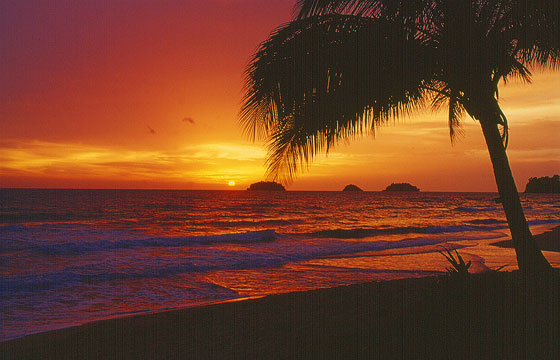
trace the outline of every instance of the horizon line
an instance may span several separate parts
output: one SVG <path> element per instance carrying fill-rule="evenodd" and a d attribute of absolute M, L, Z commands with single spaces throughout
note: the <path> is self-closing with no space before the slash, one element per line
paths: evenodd
<path fill-rule="evenodd" d="M 190 191 L 248 191 L 248 189 L 173 189 L 143 188 L 71 188 L 27 187 L 0 187 L 0 190 L 97 190 L 120 191 Z M 498 191 L 453 191 L 431 190 L 422 190 L 413 193 L 492 193 L 498 193 Z M 250 191 L 271 192 L 344 192 L 346 191 L 341 190 L 291 190 L 287 189 L 283 191 L 257 190 L 252 190 Z M 409 193 L 409 191 L 396 191 L 374 190 L 363 190 L 355 193 L 365 192 L 402 193 Z M 526 192 L 519 192 L 522 194 Z"/>

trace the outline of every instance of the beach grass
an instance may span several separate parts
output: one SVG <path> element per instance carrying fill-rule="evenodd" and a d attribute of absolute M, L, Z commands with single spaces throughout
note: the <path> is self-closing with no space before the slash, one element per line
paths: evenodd
<path fill-rule="evenodd" d="M 0 354 L 2 359 L 308 359 L 403 359 L 416 358 L 483 359 L 528 358 L 551 359 L 559 353 L 560 326 L 559 273 L 541 282 L 526 279 L 518 272 L 490 272 L 485 274 L 473 274 L 463 281 L 457 281 L 447 276 L 368 283 L 325 289 L 268 296 L 264 298 L 217 304 L 194 308 L 100 321 L 70 328 L 37 334 L 1 343 Z"/>

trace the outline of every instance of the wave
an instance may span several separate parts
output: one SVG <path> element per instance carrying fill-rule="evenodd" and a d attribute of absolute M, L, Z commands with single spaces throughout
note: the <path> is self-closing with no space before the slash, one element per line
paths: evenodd
<path fill-rule="evenodd" d="M 296 224 L 300 224 L 306 222 L 303 220 L 295 220 L 297 219 L 290 220 L 274 219 L 269 220 L 253 221 L 242 220 L 238 221 L 220 221 L 200 222 L 195 224 L 199 226 L 201 225 L 208 226 L 229 227 L 252 226 L 286 226 Z"/>
<path fill-rule="evenodd" d="M 473 224 L 477 225 L 482 224 L 490 225 L 499 224 L 506 224 L 507 222 L 503 220 L 495 219 L 491 218 L 489 219 L 476 219 L 468 222 L 469 224 Z"/>
<path fill-rule="evenodd" d="M 494 207 L 458 207 L 454 209 L 455 211 L 468 212 L 474 213 L 475 212 L 481 212 L 500 211 L 504 211 L 500 208 Z"/>
<path fill-rule="evenodd" d="M 153 268 L 140 268 L 123 272 L 101 269 L 96 272 L 87 273 L 86 266 L 78 266 L 54 272 L 43 274 L 25 275 L 21 276 L 15 275 L 9 278 L 0 277 L 0 296 L 10 296 L 16 293 L 25 293 L 29 294 L 44 291 L 54 290 L 58 292 L 61 288 L 67 291 L 73 286 L 83 287 L 84 286 L 94 286 L 106 282 L 125 282 L 136 279 L 158 279 L 165 278 L 183 273 L 187 273 L 200 272 L 206 270 L 203 268 L 199 268 L 191 263 L 186 263 L 169 267 Z M 211 291 L 212 293 L 221 292 L 234 297 L 238 295 L 236 291 L 203 280 L 187 279 L 187 283 L 195 283 L 193 289 L 187 289 L 191 296 L 193 291 L 199 290 L 202 295 L 207 295 Z M 185 292 L 183 287 L 180 291 Z"/>
<path fill-rule="evenodd" d="M 538 225 L 553 224 L 560 223 L 560 219 L 535 219 L 537 220 L 532 220 L 528 221 L 529 225 Z"/>
<path fill-rule="evenodd" d="M 453 233 L 471 231 L 483 231 L 494 230 L 500 227 L 494 227 L 475 225 L 458 225 L 454 226 L 431 226 L 417 227 L 413 226 L 407 227 L 385 228 L 365 228 L 343 229 L 334 229 L 318 231 L 305 234 L 307 236 L 311 237 L 326 238 L 349 239 L 359 239 L 384 235 L 418 234 L 434 234 Z"/>
<path fill-rule="evenodd" d="M 507 227 L 507 221 L 496 219 L 476 219 L 468 222 L 464 225 L 443 226 L 405 227 L 387 228 L 383 226 L 376 228 L 333 229 L 307 233 L 303 235 L 310 237 L 344 239 L 360 239 L 385 235 L 428 234 L 440 234 L 466 232 L 489 231 L 501 229 Z M 537 225 L 553 224 L 560 223 L 560 219 L 537 219 L 528 221 L 528 224 L 532 226 Z"/>
<path fill-rule="evenodd" d="M 0 224 L 7 225 L 7 224 L 30 223 L 47 223 L 70 222 L 87 220 L 88 221 L 94 220 L 102 218 L 102 214 L 92 213 L 86 215 L 82 215 L 71 212 L 43 212 L 21 213 L 14 212 L 12 213 L 2 213 L 0 217 Z"/>
<path fill-rule="evenodd" d="M 0 276 L 0 296 L 9 295 L 19 292 L 31 293 L 75 286 L 95 286 L 102 283 L 125 282 L 136 279 L 152 279 L 167 278 L 184 274 L 198 274 L 213 271 L 232 271 L 276 267 L 280 267 L 290 263 L 313 259 L 337 256 L 389 249 L 431 245 L 445 242 L 449 239 L 421 238 L 410 238 L 397 241 L 377 241 L 351 242 L 336 240 L 303 246 L 287 246 L 271 242 L 266 249 L 242 250 L 221 249 L 212 247 L 202 247 L 196 251 L 196 257 L 167 257 L 152 259 L 134 254 L 130 254 L 113 259 L 107 262 L 103 261 L 74 265 L 44 273 Z M 134 257 L 135 266 L 122 266 Z M 253 239 L 257 239 L 261 236 L 254 236 Z"/>
<path fill-rule="evenodd" d="M 343 229 L 335 229 L 323 230 L 305 234 L 311 237 L 327 238 L 350 239 L 354 238 L 357 239 L 382 235 L 390 235 L 403 234 L 420 233 L 423 229 L 420 227 L 400 227 L 396 228 L 388 228 L 383 229 L 377 228 L 365 228 Z"/>
<path fill-rule="evenodd" d="M 218 243 L 238 243 L 264 242 L 273 241 L 280 236 L 273 230 L 262 230 L 239 233 L 234 233 L 218 235 L 201 236 L 179 237 L 128 238 L 117 240 L 109 240 L 105 239 L 95 241 L 69 242 L 49 244 L 35 244 L 23 241 L 14 241 L 3 243 L 0 252 L 23 250 L 28 250 L 37 251 L 49 255 L 66 255 L 111 250 L 140 248 L 153 247 L 176 247 L 191 246 Z M 112 233 L 105 233 L 106 237 Z M 119 236 L 119 233 L 114 233 L 115 236 Z"/>

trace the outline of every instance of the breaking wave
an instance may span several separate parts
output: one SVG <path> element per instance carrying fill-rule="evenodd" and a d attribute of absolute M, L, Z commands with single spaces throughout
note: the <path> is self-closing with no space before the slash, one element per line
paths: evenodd
<path fill-rule="evenodd" d="M 503 226 L 495 226 L 495 227 L 475 225 L 458 225 L 456 226 L 436 226 L 414 227 L 376 228 L 337 229 L 324 230 L 315 232 L 308 233 L 307 236 L 325 238 L 354 239 L 359 239 L 384 235 L 418 234 L 436 234 L 453 233 L 471 231 L 486 231 L 500 228 Z M 497 222 L 491 222 L 487 224 L 502 224 Z"/>
<path fill-rule="evenodd" d="M 22 250 L 28 250 L 37 251 L 49 255 L 64 255 L 113 250 L 155 247 L 177 247 L 201 245 L 216 243 L 248 243 L 273 241 L 279 237 L 274 230 L 263 230 L 240 233 L 236 233 L 217 235 L 182 237 L 166 237 L 134 238 L 132 235 L 113 231 L 102 234 L 104 239 L 93 241 L 68 242 L 44 244 L 33 242 L 33 240 L 14 240 L 2 242 L 0 246 L 0 253 L 4 252 Z M 11 230 L 29 231 L 30 229 L 23 226 L 10 226 Z M 118 240 L 107 239 L 109 238 L 122 238 Z"/>
<path fill-rule="evenodd" d="M 467 212 L 473 213 L 477 212 L 481 212 L 500 211 L 504 211 L 500 208 L 494 207 L 458 207 L 454 209 L 456 210 L 454 211 Z"/>

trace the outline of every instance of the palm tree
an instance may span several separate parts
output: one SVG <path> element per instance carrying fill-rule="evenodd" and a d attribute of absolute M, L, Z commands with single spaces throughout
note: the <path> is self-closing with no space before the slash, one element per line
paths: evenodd
<path fill-rule="evenodd" d="M 337 143 L 374 130 L 394 118 L 411 113 L 429 104 L 435 108 L 447 106 L 451 140 L 461 131 L 461 119 L 465 112 L 480 123 L 490 156 L 499 193 L 511 232 L 519 267 L 524 272 L 537 274 L 552 269 L 534 240 L 525 217 L 507 157 L 508 122 L 498 103 L 498 84 L 514 77 L 530 83 L 530 68 L 558 69 L 560 65 L 559 1 L 553 0 L 298 0 L 296 7 L 297 17 L 293 21 L 278 28 L 260 46 L 246 70 L 245 94 L 240 115 L 244 130 L 254 139 L 258 137 L 267 139 L 269 175 L 276 179 L 289 180 L 319 152 L 327 151 Z"/>

